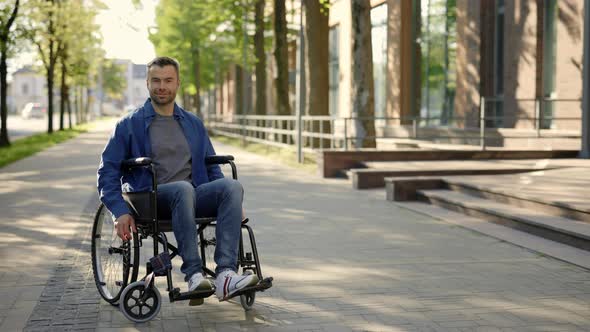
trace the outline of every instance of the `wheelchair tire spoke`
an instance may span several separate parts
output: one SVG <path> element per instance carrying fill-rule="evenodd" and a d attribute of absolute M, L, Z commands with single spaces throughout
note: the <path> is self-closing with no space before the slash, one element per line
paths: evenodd
<path fill-rule="evenodd" d="M 109 303 L 116 303 L 119 298 L 121 293 L 129 281 L 134 281 L 136 268 L 132 267 L 138 257 L 133 249 L 134 247 L 133 243 L 129 241 L 121 241 L 116 234 L 114 222 L 112 218 L 112 214 L 102 204 L 96 214 L 94 223 L 92 241 L 92 256 L 93 270 L 97 287 L 101 296 Z M 133 242 L 138 241 L 133 238 Z"/>

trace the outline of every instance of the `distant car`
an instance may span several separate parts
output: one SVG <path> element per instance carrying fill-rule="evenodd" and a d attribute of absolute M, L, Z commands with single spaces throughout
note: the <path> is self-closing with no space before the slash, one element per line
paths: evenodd
<path fill-rule="evenodd" d="M 43 118 L 46 114 L 46 110 L 41 104 L 37 103 L 27 103 L 23 109 L 22 108 L 21 114 L 22 118 L 26 119 L 33 118 Z"/>

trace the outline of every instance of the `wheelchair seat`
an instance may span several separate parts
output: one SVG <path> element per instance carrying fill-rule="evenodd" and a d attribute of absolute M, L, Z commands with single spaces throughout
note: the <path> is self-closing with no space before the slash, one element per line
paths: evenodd
<path fill-rule="evenodd" d="M 153 207 L 150 202 L 153 198 L 153 192 L 129 192 L 127 193 L 123 193 L 123 197 L 127 204 L 135 221 L 137 226 L 144 226 L 148 227 L 152 225 L 155 219 L 155 215 Z M 172 225 L 171 216 L 158 213 L 159 230 L 162 232 L 173 232 Z M 216 217 L 202 217 L 194 219 L 197 225 L 204 224 L 208 224 L 216 221 Z"/>

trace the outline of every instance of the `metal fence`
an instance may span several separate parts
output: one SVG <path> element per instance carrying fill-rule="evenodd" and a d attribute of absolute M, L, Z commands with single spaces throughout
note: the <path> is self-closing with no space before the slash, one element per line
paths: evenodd
<path fill-rule="evenodd" d="M 460 138 L 468 144 L 478 146 L 484 151 L 493 138 L 509 139 L 580 138 L 580 130 L 557 130 L 546 124 L 558 121 L 562 123 L 571 122 L 577 125 L 581 123 L 581 115 L 574 117 L 552 115 L 548 116 L 542 112 L 550 105 L 566 102 L 571 103 L 581 103 L 580 99 L 557 99 L 553 98 L 535 99 L 519 99 L 515 101 L 522 105 L 531 103 L 532 110 L 521 110 L 522 115 L 507 116 L 498 111 L 505 101 L 501 98 L 481 98 L 479 116 L 463 117 L 388 117 L 343 117 L 321 116 L 235 115 L 216 116 L 210 115 L 206 117 L 207 126 L 212 133 L 241 139 L 245 141 L 255 142 L 278 147 L 293 147 L 308 153 L 327 148 L 349 150 L 362 146 L 362 141 L 368 139 L 406 139 L 436 141 Z M 373 121 L 379 129 L 376 135 L 359 135 L 359 124 L 364 121 Z M 512 134 L 508 131 L 500 134 L 500 130 L 513 129 L 505 127 L 508 122 L 515 123 L 530 129 L 521 129 L 518 134 Z M 402 128 L 402 134 L 388 132 L 385 128 Z M 453 131 L 454 135 L 449 135 L 449 131 Z"/>

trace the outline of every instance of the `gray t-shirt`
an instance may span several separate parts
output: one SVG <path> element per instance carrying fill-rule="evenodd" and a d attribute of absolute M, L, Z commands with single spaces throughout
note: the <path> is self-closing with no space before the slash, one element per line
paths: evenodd
<path fill-rule="evenodd" d="M 162 184 L 177 181 L 187 181 L 191 182 L 191 158 L 190 149 L 187 140 L 179 123 L 175 120 L 173 116 L 164 116 L 157 114 L 149 128 L 149 132 L 152 150 L 152 159 L 155 165 L 158 183 Z"/>

